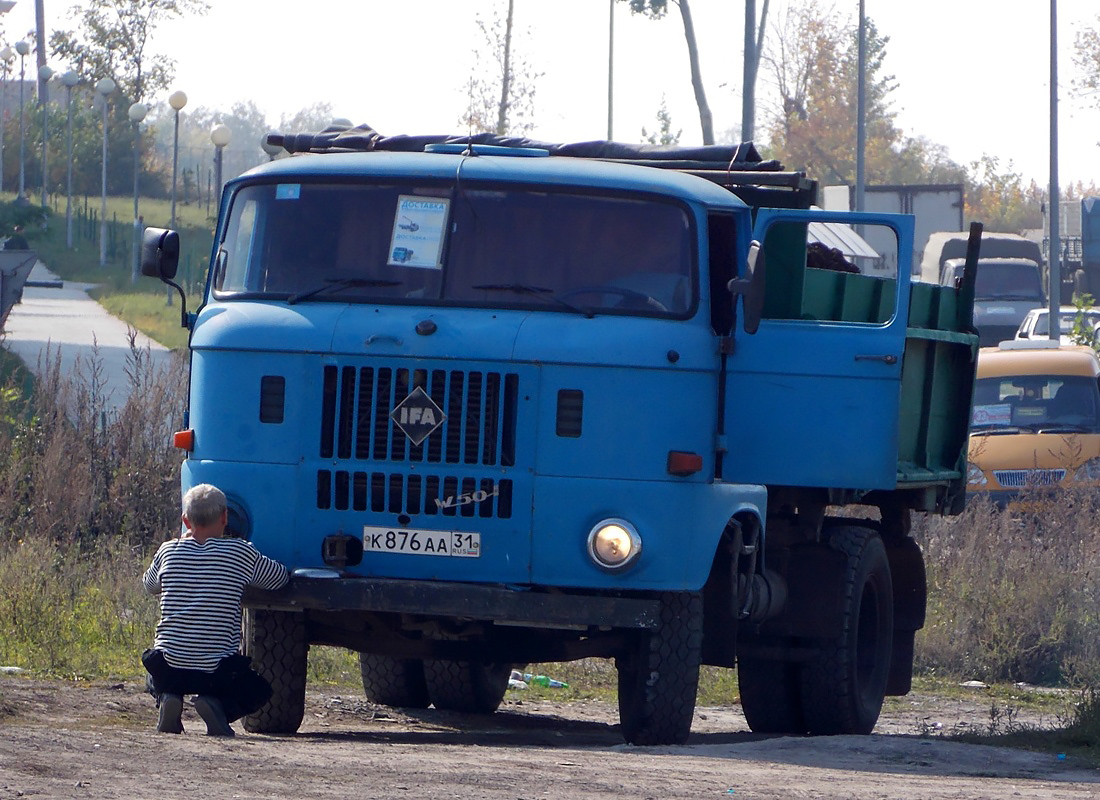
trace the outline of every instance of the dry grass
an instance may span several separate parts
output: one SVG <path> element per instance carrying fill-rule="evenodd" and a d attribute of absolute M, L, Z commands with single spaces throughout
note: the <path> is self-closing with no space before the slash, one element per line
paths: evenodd
<path fill-rule="evenodd" d="M 929 583 L 929 608 L 926 628 L 918 635 L 917 668 L 986 681 L 1020 681 L 1042 685 L 1095 685 L 1100 678 L 1100 530 L 1096 524 L 1100 500 L 1094 492 L 1036 492 L 1035 498 L 1043 510 L 1023 515 L 998 511 L 985 502 L 973 501 L 963 515 L 950 519 L 930 518 L 918 520 L 914 532 L 925 551 Z"/>

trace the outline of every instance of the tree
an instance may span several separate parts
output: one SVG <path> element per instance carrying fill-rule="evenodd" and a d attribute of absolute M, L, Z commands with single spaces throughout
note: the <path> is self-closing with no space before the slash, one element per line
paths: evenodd
<path fill-rule="evenodd" d="M 1022 175 L 1013 169 L 1011 161 L 1003 171 L 999 159 L 994 156 L 986 155 L 971 164 L 967 175 L 965 216 L 968 220 L 981 221 L 987 231 L 1017 232 L 1034 228 L 1041 228 L 1043 224 L 1043 214 L 1044 190 L 1033 180 L 1025 184 Z"/>
<path fill-rule="evenodd" d="M 1078 31 L 1075 38 L 1073 61 L 1082 74 L 1073 80 L 1073 86 L 1079 93 L 1092 95 L 1094 104 L 1100 107 L 1100 17 L 1098 17 L 1097 27 L 1089 27 Z"/>
<path fill-rule="evenodd" d="M 209 7 L 204 0 L 87 0 L 86 5 L 73 10 L 72 14 L 79 22 L 79 31 L 55 31 L 51 38 L 52 49 L 58 58 L 71 64 L 81 75 L 113 78 L 121 94 L 132 101 L 137 101 L 168 87 L 173 74 L 174 61 L 162 55 L 149 55 L 147 50 L 156 27 L 162 22 L 186 15 L 203 15 Z"/>
<path fill-rule="evenodd" d="M 641 134 L 644 141 L 654 145 L 678 145 L 683 129 L 672 132 L 672 119 L 667 107 L 666 101 L 663 96 L 656 116 L 658 123 L 658 129 L 653 133 L 649 133 L 643 125 Z"/>
<path fill-rule="evenodd" d="M 698 50 L 689 0 L 622 0 L 629 3 L 632 14 L 641 14 L 654 19 L 663 18 L 667 12 L 669 1 L 677 6 L 680 11 L 688 53 L 692 86 L 699 112 L 703 143 L 705 145 L 714 144 L 713 117 L 707 101 L 699 63 Z"/>
<path fill-rule="evenodd" d="M 855 182 L 859 55 L 859 26 L 830 10 L 825 10 L 814 0 L 801 5 L 788 7 L 768 39 L 769 46 L 763 58 L 773 79 L 779 100 L 768 120 L 769 154 L 780 159 L 790 169 L 801 170 L 825 184 L 851 184 Z M 865 127 L 865 172 L 868 183 L 901 184 L 963 182 L 965 169 L 949 159 L 943 148 L 919 137 L 906 137 L 896 125 L 889 97 L 897 87 L 893 76 L 882 74 L 888 37 L 880 35 L 872 20 L 866 20 Z"/>
<path fill-rule="evenodd" d="M 491 24 L 477 16 L 477 24 L 483 35 L 486 51 L 477 51 L 474 69 L 468 84 L 468 102 L 466 110 L 459 123 L 471 133 L 490 132 L 502 135 L 512 133 L 526 133 L 533 127 L 535 83 L 544 73 L 534 71 L 527 61 L 515 51 L 513 0 L 508 0 L 505 18 L 501 19 L 496 10 Z"/>

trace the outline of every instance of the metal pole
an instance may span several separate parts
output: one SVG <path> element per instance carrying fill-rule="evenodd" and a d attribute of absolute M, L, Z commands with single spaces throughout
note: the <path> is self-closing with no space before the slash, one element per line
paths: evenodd
<path fill-rule="evenodd" d="M 20 152 L 18 198 L 23 200 L 25 191 L 25 135 L 24 112 L 24 97 L 25 55 L 20 54 L 20 113 L 19 117 L 20 129 Z"/>
<path fill-rule="evenodd" d="M 755 67 L 756 56 L 755 51 L 755 37 L 756 17 L 755 4 L 754 0 L 745 0 L 744 41 L 742 124 L 741 138 L 742 142 L 752 141 L 754 134 L 754 101 Z"/>
<path fill-rule="evenodd" d="M 177 179 L 178 157 L 179 121 L 180 109 L 175 109 L 173 149 L 172 170 L 171 201 L 170 223 L 169 227 L 174 230 L 176 226 Z"/>
<path fill-rule="evenodd" d="M 610 142 L 613 138 L 613 68 L 614 58 L 613 54 L 614 48 L 614 12 L 615 0 L 610 0 L 609 5 L 609 38 L 608 61 L 608 107 L 607 130 L 607 138 Z"/>
<path fill-rule="evenodd" d="M 133 199 L 134 223 L 131 260 L 132 268 L 131 283 L 136 283 L 140 274 L 139 257 L 140 246 L 139 244 L 141 236 L 139 214 L 139 181 L 140 159 L 140 147 L 141 135 L 139 122 L 134 121 L 134 165 L 133 188 Z"/>
<path fill-rule="evenodd" d="M 106 204 L 107 170 L 108 149 L 107 144 L 108 104 L 107 95 L 102 95 L 103 104 L 102 117 L 103 130 L 102 145 L 101 199 L 100 242 L 100 266 L 106 266 L 107 226 L 107 209 Z"/>
<path fill-rule="evenodd" d="M 68 249 L 72 249 L 73 245 L 72 216 L 72 191 L 73 169 L 73 116 L 71 96 L 72 92 L 72 86 L 66 86 L 67 122 L 67 181 L 66 204 L 66 240 Z"/>
<path fill-rule="evenodd" d="M 42 160 L 42 173 L 41 204 L 44 209 L 48 204 L 48 101 L 43 99 L 42 103 L 43 125 Z"/>
<path fill-rule="evenodd" d="M 4 131 L 6 119 L 6 101 L 8 94 L 8 88 L 9 84 L 8 79 L 10 67 L 6 59 L 3 68 L 3 88 L 0 92 L 0 191 L 3 191 L 4 179 Z"/>
<path fill-rule="evenodd" d="M 865 77 L 867 56 L 866 33 L 865 0 L 860 0 L 859 5 L 857 102 L 856 180 L 854 204 L 856 211 L 864 211 L 865 169 L 866 127 L 865 119 L 866 113 L 865 103 L 866 87 Z"/>
<path fill-rule="evenodd" d="M 1048 286 L 1049 339 L 1056 341 L 1060 339 L 1059 315 L 1061 302 L 1061 268 L 1060 261 L 1061 253 L 1059 232 L 1060 216 L 1060 195 L 1058 169 L 1058 102 L 1057 79 L 1057 0 L 1051 0 L 1050 8 L 1050 184 L 1048 209 L 1049 219 Z"/>

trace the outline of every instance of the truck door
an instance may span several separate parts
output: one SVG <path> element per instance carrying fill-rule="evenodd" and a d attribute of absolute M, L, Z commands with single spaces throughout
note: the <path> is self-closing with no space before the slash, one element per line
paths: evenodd
<path fill-rule="evenodd" d="M 912 247 L 912 218 L 898 215 L 762 209 L 757 215 L 754 237 L 762 244 L 766 282 L 762 320 L 755 335 L 747 335 L 739 325 L 727 366 L 726 405 L 727 452 L 724 479 L 774 485 L 864 489 L 893 488 L 897 481 L 900 391 L 910 293 L 909 264 Z M 883 263 L 897 262 L 900 279 L 879 277 Z"/>

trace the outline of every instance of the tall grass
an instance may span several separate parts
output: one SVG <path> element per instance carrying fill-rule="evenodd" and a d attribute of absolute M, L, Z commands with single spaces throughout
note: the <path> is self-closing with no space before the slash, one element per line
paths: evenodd
<path fill-rule="evenodd" d="M 1025 514 L 1002 512 L 976 497 L 958 518 L 925 518 L 916 522 L 913 532 L 925 551 L 929 582 L 929 606 L 926 627 L 917 636 L 917 669 L 991 681 L 1020 681 L 1044 685 L 1096 685 L 1100 680 L 1100 534 L 1097 524 L 1100 500 L 1095 492 L 1034 490 L 1031 495 L 1037 510 Z"/>
<path fill-rule="evenodd" d="M 96 355 L 77 363 L 74 375 L 62 377 L 57 358 L 48 354 L 39 368 L 33 397 L 26 397 L 24 377 L 17 369 L 0 398 L 0 661 L 46 674 L 64 676 L 134 676 L 140 669 L 136 655 L 150 643 L 156 619 L 156 601 L 143 595 L 138 580 L 150 552 L 179 526 L 178 454 L 170 446 L 170 434 L 183 409 L 182 364 L 156 369 L 147 352 L 133 345 L 128 356 L 129 400 L 119 411 L 108 411 L 103 394 L 102 365 Z"/>

